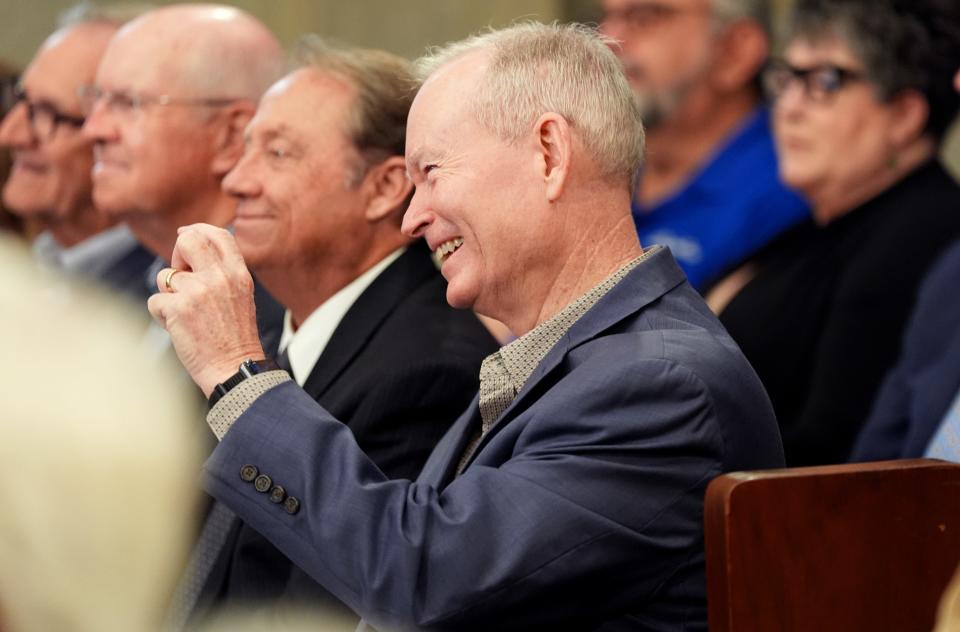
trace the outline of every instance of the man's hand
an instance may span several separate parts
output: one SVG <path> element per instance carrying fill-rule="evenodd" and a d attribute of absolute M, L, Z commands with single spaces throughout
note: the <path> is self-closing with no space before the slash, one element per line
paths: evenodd
<path fill-rule="evenodd" d="M 206 224 L 196 224 L 180 228 L 170 267 L 163 270 L 157 276 L 158 293 L 148 299 L 148 309 L 155 320 L 169 332 L 178 357 L 197 385 L 208 397 L 215 386 L 236 372 L 241 362 L 249 358 L 260 359 L 265 357 L 259 339 L 253 295 L 253 281 L 232 235 L 225 230 Z"/>

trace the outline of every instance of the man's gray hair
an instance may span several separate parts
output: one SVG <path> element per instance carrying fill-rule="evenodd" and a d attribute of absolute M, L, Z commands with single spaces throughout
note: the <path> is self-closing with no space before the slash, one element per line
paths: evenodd
<path fill-rule="evenodd" d="M 578 24 L 561 25 L 525 22 L 500 30 L 491 30 L 461 41 L 433 50 L 416 62 L 420 78 L 425 79 L 440 67 L 466 54 L 481 50 L 489 52 L 490 62 L 470 101 L 472 112 L 481 125 L 506 141 L 515 141 L 531 131 L 537 119 L 546 112 L 558 113 L 570 123 L 603 175 L 629 184 L 643 159 L 644 135 L 640 112 L 619 61 L 609 47 L 609 40 L 590 27 Z"/>

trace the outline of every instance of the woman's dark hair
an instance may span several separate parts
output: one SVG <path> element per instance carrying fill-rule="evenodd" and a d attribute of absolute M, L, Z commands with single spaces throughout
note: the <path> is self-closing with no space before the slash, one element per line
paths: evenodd
<path fill-rule="evenodd" d="M 960 98 L 953 86 L 953 79 L 960 65 L 960 0 L 797 0 L 787 32 L 787 42 L 799 39 L 815 42 L 836 37 L 843 41 L 864 65 L 867 76 L 881 99 L 889 99 L 905 90 L 916 90 L 926 98 L 930 112 L 925 130 L 939 142 L 954 119 L 960 106 Z"/>

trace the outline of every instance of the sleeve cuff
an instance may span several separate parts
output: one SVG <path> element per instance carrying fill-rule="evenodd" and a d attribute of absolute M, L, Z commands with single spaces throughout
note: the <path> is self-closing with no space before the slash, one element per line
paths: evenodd
<path fill-rule="evenodd" d="M 286 371 L 276 370 L 255 375 L 245 380 L 236 386 L 220 399 L 207 415 L 207 422 L 219 442 L 235 422 L 254 402 L 258 398 L 269 390 L 291 379 L 290 375 Z"/>

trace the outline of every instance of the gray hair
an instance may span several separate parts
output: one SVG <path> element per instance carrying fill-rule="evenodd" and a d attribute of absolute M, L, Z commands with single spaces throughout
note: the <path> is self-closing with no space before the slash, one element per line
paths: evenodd
<path fill-rule="evenodd" d="M 644 134 L 639 107 L 624 76 L 621 64 L 609 47 L 611 41 L 592 28 L 581 24 L 548 24 L 525 22 L 500 30 L 491 30 L 433 50 L 416 62 L 420 78 L 425 79 L 443 65 L 474 51 L 490 51 L 490 62 L 471 99 L 471 108 L 479 124 L 506 141 L 513 142 L 529 132 L 536 120 L 546 112 L 557 112 L 570 123 L 603 175 L 621 181 L 630 186 L 643 158 Z"/>
<path fill-rule="evenodd" d="M 364 176 L 368 168 L 392 156 L 404 156 L 407 117 L 418 86 L 411 61 L 381 50 L 354 48 L 335 44 L 316 35 L 302 36 L 293 57 L 298 66 L 314 68 L 321 72 L 334 74 L 349 84 L 355 92 L 354 106 L 350 111 L 346 132 L 360 155 L 362 164 L 358 166 L 353 178 L 355 185 Z"/>

